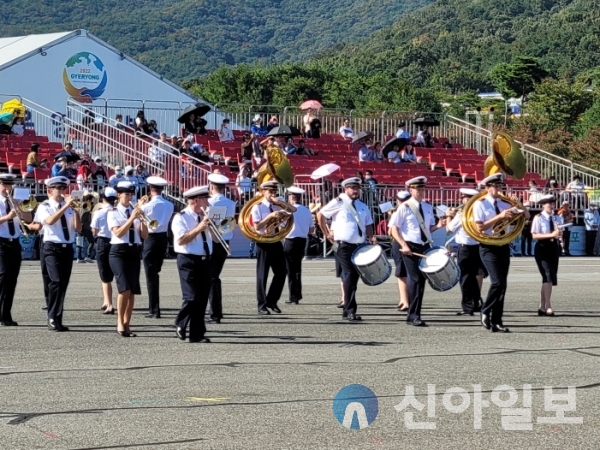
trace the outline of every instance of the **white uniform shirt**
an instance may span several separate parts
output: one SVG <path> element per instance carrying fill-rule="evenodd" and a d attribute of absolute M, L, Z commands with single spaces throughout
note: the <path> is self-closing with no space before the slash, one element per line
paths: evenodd
<path fill-rule="evenodd" d="M 557 229 L 558 225 L 563 225 L 562 217 L 555 215 L 550 215 L 545 212 L 542 212 L 534 217 L 532 222 L 531 229 L 531 233 L 542 234 L 550 234 L 550 220 L 554 220 L 554 229 Z"/>
<path fill-rule="evenodd" d="M 175 215 L 172 222 L 171 227 L 174 237 L 174 250 L 176 253 L 197 255 L 205 255 L 204 244 L 202 233 L 198 234 L 192 241 L 184 245 L 179 245 L 178 240 L 186 233 L 191 231 L 197 227 L 200 220 L 201 222 L 204 217 L 197 215 L 189 206 L 181 211 L 181 213 Z M 204 232 L 210 253 L 212 253 L 212 240 L 208 227 Z"/>
<path fill-rule="evenodd" d="M 310 210 L 303 205 L 298 203 L 294 205 L 297 209 L 293 214 L 294 218 L 294 224 L 290 232 L 286 237 L 287 239 L 296 238 L 307 238 L 310 228 L 314 226 L 312 212 L 311 214 Z"/>
<path fill-rule="evenodd" d="M 12 235 L 9 231 L 9 221 L 0 224 L 0 237 L 8 239 L 15 239 L 22 235 L 19 222 L 19 218 L 17 216 L 13 219 L 15 231 Z M 4 216 L 8 215 L 7 210 L 8 199 L 5 197 L 0 195 L 0 216 Z M 13 210 L 12 206 L 10 209 Z"/>
<path fill-rule="evenodd" d="M 254 205 L 251 211 L 251 215 L 255 230 L 260 234 L 266 234 L 266 227 L 261 230 L 256 230 L 256 225 L 262 220 L 269 214 L 273 212 L 281 210 L 280 206 L 273 205 L 264 198 L 260 203 Z"/>
<path fill-rule="evenodd" d="M 462 212 L 458 212 L 448 225 L 449 232 L 455 232 L 455 236 L 454 240 L 457 244 L 468 245 L 479 245 L 479 242 L 470 237 L 464 230 L 462 223 Z"/>
<path fill-rule="evenodd" d="M 169 223 L 174 210 L 174 205 L 163 197 L 162 195 L 153 196 L 148 203 L 141 205 L 141 208 L 146 215 L 152 220 L 158 220 L 158 227 L 154 230 L 148 230 L 149 234 L 160 233 L 166 233 L 168 229 Z"/>
<path fill-rule="evenodd" d="M 346 207 L 343 201 L 340 197 L 347 194 L 342 194 L 337 198 L 332 200 L 320 210 L 321 214 L 328 219 L 332 219 L 331 229 L 334 234 L 335 241 L 341 241 L 354 244 L 360 244 L 366 242 L 366 229 L 361 237 L 358 232 L 359 227 L 353 215 Z M 366 204 L 357 199 L 354 205 L 360 219 L 365 228 L 374 223 L 370 212 Z"/>
<path fill-rule="evenodd" d="M 218 193 L 212 196 L 208 201 L 211 206 L 220 207 L 227 207 L 226 216 L 220 218 L 221 220 L 227 218 L 231 217 L 235 217 L 236 203 L 222 194 Z M 221 235 L 225 241 L 230 241 L 233 237 L 233 230 L 232 232 Z"/>
<path fill-rule="evenodd" d="M 133 208 L 130 206 L 126 208 L 121 204 L 119 202 L 118 206 L 110 210 L 107 214 L 107 223 L 108 227 L 111 231 L 111 239 L 110 243 L 113 245 L 118 244 L 129 244 L 129 230 L 127 230 L 123 236 L 119 238 L 112 231 L 113 228 L 120 227 L 126 223 L 128 219 L 127 214 L 127 210 L 129 210 L 129 215 L 133 214 Z M 134 244 L 140 243 L 140 219 L 135 219 L 133 223 L 134 227 Z"/>
<path fill-rule="evenodd" d="M 475 222 L 485 222 L 496 216 L 498 214 L 495 209 L 494 202 L 496 202 L 500 212 L 511 208 L 511 205 L 499 199 L 495 200 L 489 193 L 484 199 L 476 201 L 473 208 L 473 217 Z M 491 236 L 493 233 L 493 227 L 486 229 L 483 233 Z"/>
<path fill-rule="evenodd" d="M 397 227 L 402 237 L 406 242 L 410 242 L 416 244 L 425 244 L 421 238 L 421 229 L 418 221 L 408 204 L 411 203 L 418 209 L 420 204 L 415 199 L 411 198 L 398 207 L 397 214 L 392 222 L 390 219 L 390 225 Z M 423 222 L 428 236 L 430 236 L 430 227 L 435 225 L 436 221 L 432 205 L 425 202 L 420 202 L 423 210 Z"/>
<path fill-rule="evenodd" d="M 47 200 L 42 202 L 38 208 L 37 215 L 38 221 L 42 224 L 44 229 L 43 238 L 43 242 L 50 242 L 62 244 L 73 243 L 75 239 L 75 230 L 74 226 L 75 214 L 71 207 L 65 211 L 64 216 L 66 218 L 69 237 L 69 239 L 65 240 L 62 224 L 62 220 L 60 218 L 52 225 L 46 224 L 46 219 L 55 214 L 61 207 L 63 203 L 59 204 L 53 200 Z"/>
<path fill-rule="evenodd" d="M 595 231 L 597 230 L 598 222 L 598 217 L 595 211 L 589 210 L 591 209 L 586 209 L 584 212 L 584 219 L 585 227 L 586 231 Z"/>
<path fill-rule="evenodd" d="M 109 186 L 114 188 L 119 182 L 123 181 L 127 181 L 127 179 L 124 175 L 118 176 L 115 174 L 116 175 L 112 175 L 109 179 Z"/>
<path fill-rule="evenodd" d="M 98 230 L 97 236 L 105 238 L 111 238 L 112 236 L 111 230 L 109 229 L 107 221 L 107 215 L 109 211 L 114 207 L 105 203 L 101 208 L 94 212 L 91 223 L 91 228 Z"/>
<path fill-rule="evenodd" d="M 42 226 L 41 228 L 38 232 L 40 236 L 41 237 L 43 241 L 44 227 L 39 217 L 39 213 L 40 209 L 38 208 L 33 219 L 33 223 L 37 223 L 42 224 Z"/>

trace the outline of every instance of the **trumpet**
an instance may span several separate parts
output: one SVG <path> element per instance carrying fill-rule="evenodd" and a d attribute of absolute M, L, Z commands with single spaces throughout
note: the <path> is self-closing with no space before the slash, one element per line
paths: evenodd
<path fill-rule="evenodd" d="M 140 201 L 134 204 L 132 202 L 131 205 L 134 209 L 138 209 L 141 211 L 141 215 L 140 220 L 146 225 L 148 229 L 153 230 L 157 229 L 159 225 L 158 220 L 150 219 L 146 213 L 141 210 L 141 206 L 149 201 L 148 196 L 143 196 Z"/>
<path fill-rule="evenodd" d="M 71 207 L 75 209 L 78 209 L 84 212 L 90 211 L 92 207 L 92 203 L 88 201 L 83 202 L 79 200 L 75 200 L 71 203 Z"/>
<path fill-rule="evenodd" d="M 221 244 L 227 253 L 228 256 L 231 256 L 230 248 L 226 241 L 223 239 L 222 235 L 231 232 L 235 227 L 235 218 L 231 217 L 221 220 L 218 226 L 215 221 L 208 216 L 208 211 L 204 208 L 202 210 L 204 215 L 208 220 L 209 229 L 211 233 L 217 241 L 217 242 Z"/>

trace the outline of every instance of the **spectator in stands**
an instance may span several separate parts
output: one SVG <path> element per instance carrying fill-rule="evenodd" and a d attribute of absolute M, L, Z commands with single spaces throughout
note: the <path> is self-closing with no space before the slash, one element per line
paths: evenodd
<path fill-rule="evenodd" d="M 138 190 L 138 197 L 142 197 L 144 195 L 148 194 L 147 189 L 147 179 L 150 175 L 149 173 L 142 164 L 137 164 L 134 174 L 137 180 Z"/>
<path fill-rule="evenodd" d="M 12 134 L 20 136 L 23 136 L 24 134 L 25 129 L 24 124 L 24 119 L 20 117 L 18 117 L 14 119 L 11 129 Z"/>
<path fill-rule="evenodd" d="M 310 122 L 309 125 L 310 125 L 311 135 L 312 139 L 318 139 L 320 138 L 321 128 L 322 124 L 319 118 L 315 116 Z"/>
<path fill-rule="evenodd" d="M 178 136 L 174 134 L 173 133 L 170 137 L 170 143 L 173 148 L 179 148 L 178 141 Z"/>
<path fill-rule="evenodd" d="M 68 142 L 66 143 L 65 143 L 63 147 L 63 151 L 67 151 L 71 152 L 73 151 L 73 147 L 72 143 Z"/>
<path fill-rule="evenodd" d="M 148 122 L 145 117 L 143 110 L 139 110 L 136 117 L 134 121 L 134 127 L 136 132 L 138 133 L 142 133 L 148 135 L 150 135 L 150 130 Z"/>
<path fill-rule="evenodd" d="M 57 159 L 51 170 L 51 176 L 53 177 L 62 176 L 69 177 L 68 166 L 66 157 L 62 157 Z"/>
<path fill-rule="evenodd" d="M 39 145 L 38 143 L 35 143 L 31 145 L 31 149 L 29 154 L 28 154 L 26 162 L 27 166 L 27 170 L 26 168 L 28 174 L 33 174 L 35 168 L 39 167 L 39 163 L 37 157 L 38 157 Z"/>
<path fill-rule="evenodd" d="M 295 154 L 297 150 L 292 137 L 288 137 L 283 148 L 283 151 L 287 154 Z"/>
<path fill-rule="evenodd" d="M 180 152 L 181 154 L 185 154 L 192 155 L 191 142 L 189 139 L 183 139 L 180 148 Z"/>
<path fill-rule="evenodd" d="M 107 174 L 107 170 L 103 163 L 103 161 L 101 157 L 98 156 L 94 158 L 94 168 L 90 167 L 92 170 L 92 177 L 95 185 L 99 190 L 104 187 L 106 183 L 108 178 Z"/>
<path fill-rule="evenodd" d="M 161 147 L 161 141 L 160 140 L 156 141 L 153 141 L 153 145 L 149 147 L 148 151 L 148 155 L 151 159 L 153 161 L 160 163 L 164 161 L 165 149 L 164 151 Z"/>
<path fill-rule="evenodd" d="M 253 123 L 251 127 L 251 132 L 256 136 L 266 136 L 268 132 L 267 128 L 262 125 L 262 118 L 257 113 L 253 119 Z"/>
<path fill-rule="evenodd" d="M 120 130 L 124 130 L 125 129 L 125 125 L 123 123 L 123 117 L 120 113 L 115 116 L 116 128 Z"/>
<path fill-rule="evenodd" d="M 43 158 L 40 162 L 39 164 L 39 168 L 45 169 L 48 168 L 48 160 L 47 158 Z"/>
<path fill-rule="evenodd" d="M 160 135 L 160 134 L 157 128 L 157 122 L 154 120 L 150 120 L 148 127 L 149 135 L 154 138 L 158 138 Z"/>
<path fill-rule="evenodd" d="M 77 184 L 79 190 L 88 189 L 92 189 L 93 187 L 92 172 L 90 168 L 89 160 L 82 160 L 78 169 L 76 177 Z"/>
<path fill-rule="evenodd" d="M 554 176 L 550 176 L 547 180 L 544 190 L 546 194 L 552 194 L 556 196 L 554 197 L 558 197 L 558 190 L 559 188 L 558 183 L 555 177 Z"/>
<path fill-rule="evenodd" d="M 84 118 L 83 116 L 82 123 L 83 127 L 87 128 L 91 128 L 94 123 L 95 118 L 95 114 L 90 109 L 86 109 L 84 113 Z"/>
<path fill-rule="evenodd" d="M 339 131 L 341 136 L 345 139 L 347 139 L 351 140 L 354 136 L 354 132 L 352 128 L 350 127 L 350 123 L 348 119 L 345 119 L 342 126 Z"/>
<path fill-rule="evenodd" d="M 125 167 L 124 171 L 125 179 L 124 181 L 128 181 L 132 183 L 136 187 L 136 191 L 137 191 L 138 185 L 138 179 L 135 173 L 135 169 L 133 166 L 129 165 Z"/>
<path fill-rule="evenodd" d="M 366 203 L 371 207 L 376 204 L 377 196 L 377 186 L 378 182 L 374 177 L 373 179 L 373 174 L 371 170 L 367 170 L 365 173 Z"/>
<path fill-rule="evenodd" d="M 206 135 L 207 133 L 206 127 L 208 123 L 203 117 L 197 116 L 195 119 L 194 123 L 195 123 L 196 134 L 202 135 Z"/>
<path fill-rule="evenodd" d="M 400 159 L 404 162 L 408 162 L 416 164 L 418 161 L 417 162 L 417 157 L 414 151 L 414 147 L 410 144 L 407 144 L 405 148 L 401 151 L 400 155 Z"/>
<path fill-rule="evenodd" d="M 356 171 L 355 176 L 356 177 L 361 179 L 361 183 L 364 183 L 365 181 L 365 179 L 363 175 L 362 171 Z"/>
<path fill-rule="evenodd" d="M 557 214 L 562 218 L 563 224 L 573 223 L 574 216 L 570 209 L 569 201 L 563 201 L 561 207 L 558 211 Z M 571 256 L 569 249 L 570 243 L 570 236 L 571 232 L 569 227 L 563 229 L 562 236 L 561 244 L 562 248 L 562 256 Z"/>
<path fill-rule="evenodd" d="M 366 140 L 363 146 L 359 151 L 359 161 L 362 162 L 369 162 L 374 161 L 375 157 L 375 153 L 372 147 L 372 141 L 370 140 Z"/>
<path fill-rule="evenodd" d="M 123 173 L 122 167 L 118 165 L 114 167 L 115 173 L 109 179 L 109 186 L 114 188 L 118 183 L 122 181 L 126 181 L 125 177 Z"/>
<path fill-rule="evenodd" d="M 317 117 L 313 114 L 313 113 L 312 109 L 308 109 L 306 113 L 303 117 L 304 134 L 305 138 L 310 138 L 312 137 L 312 133 L 310 124 L 312 120 Z"/>
<path fill-rule="evenodd" d="M 229 127 L 230 123 L 230 119 L 224 119 L 220 128 L 218 132 L 218 136 L 221 142 L 230 142 L 235 140 L 233 132 Z"/>
<path fill-rule="evenodd" d="M 267 130 L 270 131 L 274 128 L 279 126 L 279 122 L 277 117 L 276 116 L 272 116 L 267 124 Z"/>
<path fill-rule="evenodd" d="M 388 154 L 388 159 L 387 161 L 391 163 L 401 163 L 402 161 L 402 160 L 397 152 L 392 150 Z"/>
<path fill-rule="evenodd" d="M 244 202 L 249 200 L 251 194 L 252 186 L 251 169 L 248 164 L 240 165 L 240 171 L 236 179 L 236 183 L 235 184 L 238 190 L 238 191 Z"/>
<path fill-rule="evenodd" d="M 246 162 L 250 163 L 252 158 L 253 152 L 253 143 L 256 139 L 254 134 L 249 133 L 245 132 L 243 136 L 243 141 L 241 144 L 241 162 L 246 163 Z"/>
<path fill-rule="evenodd" d="M 210 155 L 208 149 L 203 147 L 200 147 L 199 151 L 198 156 L 196 156 L 199 160 L 204 162 L 205 163 L 210 163 Z M 199 145 L 201 144 L 196 144 Z"/>
<path fill-rule="evenodd" d="M 401 139 L 405 139 L 407 143 L 410 139 L 410 134 L 405 129 L 406 125 L 405 122 L 400 122 L 398 125 L 398 129 L 395 135 L 395 137 Z"/>
<path fill-rule="evenodd" d="M 448 149 L 452 148 L 452 146 L 450 142 L 449 141 L 445 141 L 447 142 L 444 142 L 443 147 L 444 149 Z"/>
<path fill-rule="evenodd" d="M 375 142 L 374 147 L 374 161 L 377 162 L 381 162 L 385 161 L 385 157 L 383 154 L 382 150 L 382 146 L 380 142 Z"/>
<path fill-rule="evenodd" d="M 573 193 L 580 193 L 584 190 L 585 186 L 585 185 L 581 180 L 581 179 L 577 174 L 573 179 L 573 181 L 568 184 L 565 189 L 566 192 Z"/>
<path fill-rule="evenodd" d="M 302 138 L 300 141 L 299 139 L 298 145 L 295 152 L 296 155 L 308 155 L 313 156 L 315 152 L 311 149 L 305 147 L 305 142 Z"/>

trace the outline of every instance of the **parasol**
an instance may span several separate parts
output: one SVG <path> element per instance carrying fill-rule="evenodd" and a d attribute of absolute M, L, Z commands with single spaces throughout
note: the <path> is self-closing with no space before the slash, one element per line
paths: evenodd
<path fill-rule="evenodd" d="M 80 156 L 76 153 L 71 151 L 63 151 L 59 153 L 54 157 L 55 161 L 60 158 L 65 157 L 67 160 L 67 162 L 75 162 L 79 160 L 80 160 Z"/>
<path fill-rule="evenodd" d="M 186 107 L 182 113 L 177 120 L 181 124 L 188 122 L 189 117 L 192 113 L 197 117 L 201 117 L 208 113 L 211 109 L 211 107 L 205 104 L 201 103 L 196 103 L 187 107 Z"/>
<path fill-rule="evenodd" d="M 301 136 L 302 134 L 299 129 L 296 128 L 292 126 L 286 126 L 288 125 L 284 126 L 281 126 L 275 127 L 268 132 L 267 136 Z"/>
<path fill-rule="evenodd" d="M 307 100 L 300 105 L 300 109 L 302 110 L 315 109 L 321 109 L 324 107 L 323 106 L 319 101 L 315 100 Z"/>
<path fill-rule="evenodd" d="M 373 135 L 373 133 L 369 131 L 363 131 L 354 136 L 354 137 L 351 142 L 351 143 L 355 144 L 353 143 L 361 142 L 368 138 L 371 138 Z"/>
<path fill-rule="evenodd" d="M 315 180 L 323 178 L 328 176 L 341 168 L 337 165 L 332 163 L 329 163 L 322 166 L 321 166 L 314 171 L 312 173 L 310 177 L 311 179 Z"/>
<path fill-rule="evenodd" d="M 413 124 L 418 125 L 436 126 L 440 126 L 440 122 L 437 120 L 431 117 L 422 117 L 413 121 Z"/>
<path fill-rule="evenodd" d="M 399 150 L 398 151 L 402 150 L 404 147 L 408 142 L 408 140 L 404 138 L 398 138 L 394 137 L 386 142 L 382 148 L 382 152 L 385 157 L 388 157 L 388 153 L 393 150 L 393 146 L 397 145 L 399 146 Z"/>

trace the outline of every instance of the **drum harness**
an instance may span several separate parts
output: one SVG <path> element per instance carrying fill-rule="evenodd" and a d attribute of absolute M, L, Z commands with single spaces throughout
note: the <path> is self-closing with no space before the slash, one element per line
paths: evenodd
<path fill-rule="evenodd" d="M 424 219 L 415 205 L 412 201 L 408 201 L 404 203 L 409 207 L 416 218 L 422 231 L 427 238 L 427 242 L 424 244 L 428 244 L 431 247 L 433 247 L 433 240 L 432 242 L 430 231 L 426 228 L 424 223 Z"/>

